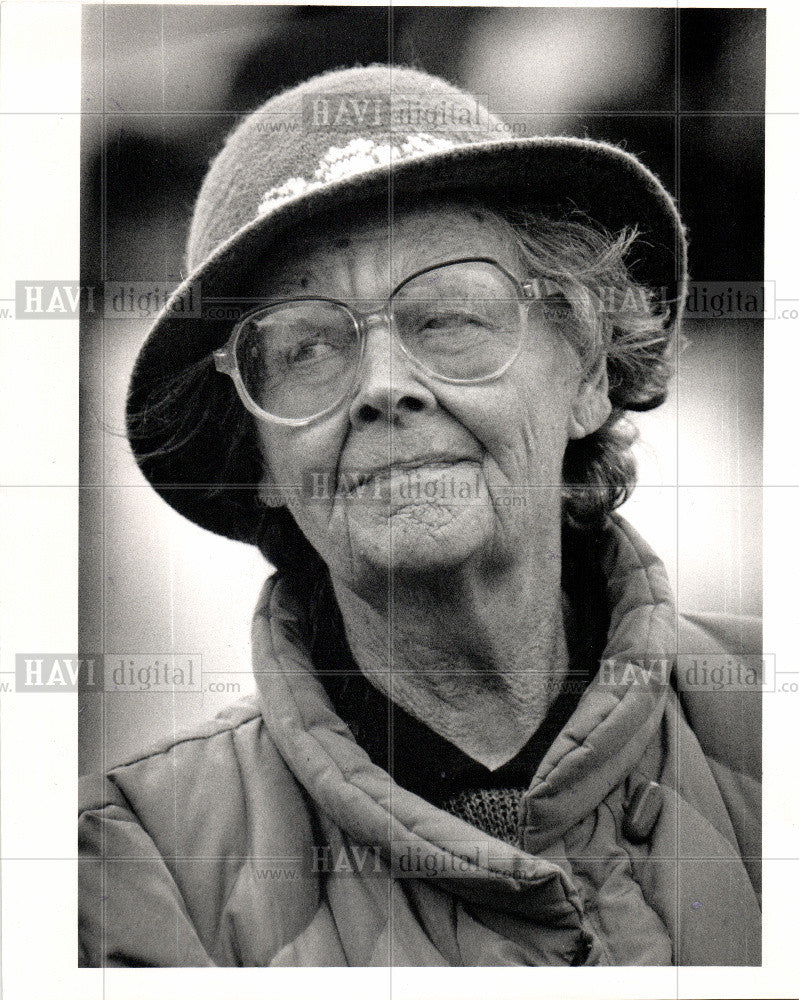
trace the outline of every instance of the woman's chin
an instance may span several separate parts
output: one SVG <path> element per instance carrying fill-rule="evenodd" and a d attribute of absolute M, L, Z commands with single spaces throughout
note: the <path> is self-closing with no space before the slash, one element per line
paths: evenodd
<path fill-rule="evenodd" d="M 354 542 L 353 551 L 374 568 L 388 572 L 419 573 L 442 572 L 462 564 L 490 547 L 493 541 L 495 528 L 488 506 L 423 502 L 415 503 L 408 502 L 401 505 L 392 504 L 391 511 L 373 512 L 364 519 L 356 518 L 350 521 L 350 538 Z"/>

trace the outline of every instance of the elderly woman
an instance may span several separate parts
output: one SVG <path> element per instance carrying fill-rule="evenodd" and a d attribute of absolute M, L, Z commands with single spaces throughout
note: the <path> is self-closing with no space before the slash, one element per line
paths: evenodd
<path fill-rule="evenodd" d="M 131 442 L 145 476 L 171 505 L 205 528 L 258 545 L 275 568 L 256 610 L 252 644 L 258 693 L 202 728 L 153 748 L 85 785 L 82 820 L 81 961 L 109 965 L 714 965 L 759 963 L 757 699 L 751 694 L 682 691 L 677 654 L 750 653 L 756 645 L 751 622 L 677 617 L 661 562 L 615 510 L 634 481 L 624 412 L 656 407 L 664 397 L 680 325 L 685 243 L 675 206 L 657 179 L 631 155 L 605 144 L 569 138 L 496 139 L 500 124 L 466 95 L 436 78 L 392 66 L 330 73 L 274 98 L 240 125 L 212 166 L 198 200 L 189 240 L 189 278 L 152 330 L 134 372 L 128 411 Z M 200 282 L 202 318 L 182 314 L 187 284 Z"/>

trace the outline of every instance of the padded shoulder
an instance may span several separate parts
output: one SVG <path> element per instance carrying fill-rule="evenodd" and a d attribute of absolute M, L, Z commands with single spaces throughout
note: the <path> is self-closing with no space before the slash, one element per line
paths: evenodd
<path fill-rule="evenodd" d="M 680 654 L 734 653 L 741 656 L 759 655 L 762 651 L 762 620 L 758 617 L 718 613 L 714 614 L 685 613 L 680 616 L 679 627 Z"/>
<path fill-rule="evenodd" d="M 311 819 L 304 794 L 269 738 L 254 697 L 229 708 L 220 716 L 111 769 L 106 776 L 83 778 L 81 790 L 81 841 L 84 881 L 81 891 L 82 946 L 89 964 L 161 964 L 165 949 L 177 957 L 195 935 L 191 960 L 171 964 L 237 964 L 246 953 L 249 964 L 264 964 L 310 921 L 318 903 L 318 883 L 307 871 L 313 842 Z M 114 927 L 99 918 L 98 884 L 85 863 L 105 861 L 105 910 L 111 886 L 116 885 Z M 151 935 L 141 928 L 139 914 L 155 910 L 162 915 L 182 912 L 193 934 L 161 920 L 176 941 L 167 948 L 162 927 L 154 921 Z M 279 858 L 285 878 L 267 877 L 260 865 Z M 123 961 L 109 953 L 108 944 L 123 950 L 135 939 L 137 952 Z"/>
<path fill-rule="evenodd" d="M 762 734 L 762 635 L 760 619 L 746 616 L 689 614 L 680 617 L 675 680 L 687 717 L 706 754 L 732 770 L 759 780 L 761 776 Z"/>

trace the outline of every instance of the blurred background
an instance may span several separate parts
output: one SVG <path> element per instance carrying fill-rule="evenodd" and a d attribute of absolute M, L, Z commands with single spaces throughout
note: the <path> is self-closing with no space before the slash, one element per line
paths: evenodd
<path fill-rule="evenodd" d="M 387 7 L 185 5 L 84 5 L 81 245 L 81 285 L 113 281 L 179 282 L 191 209 L 208 164 L 238 120 L 273 94 L 323 70 L 377 61 L 411 64 L 443 76 L 486 100 L 490 110 L 527 133 L 570 134 L 611 141 L 637 154 L 676 196 L 690 235 L 690 276 L 697 282 L 757 282 L 763 279 L 765 13 L 764 9 Z M 178 516 L 148 487 L 133 460 L 123 434 L 124 399 L 130 371 L 149 324 L 147 320 L 104 320 L 100 313 L 84 315 L 81 327 L 81 519 L 80 650 L 135 655 L 196 654 L 202 658 L 204 690 L 194 693 L 81 695 L 80 771 L 95 769 L 216 710 L 254 688 L 250 671 L 249 626 L 255 599 L 270 568 L 253 548 L 215 537 Z M 688 320 L 688 341 L 670 400 L 659 410 L 639 417 L 639 487 L 623 510 L 667 564 L 680 609 L 759 613 L 761 596 L 762 322 L 729 318 Z"/>

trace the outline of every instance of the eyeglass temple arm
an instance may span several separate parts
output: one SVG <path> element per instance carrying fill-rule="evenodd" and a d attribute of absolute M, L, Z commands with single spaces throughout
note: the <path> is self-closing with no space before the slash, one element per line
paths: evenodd
<path fill-rule="evenodd" d="M 218 372 L 224 373 L 233 376 L 235 369 L 235 363 L 233 355 L 227 345 L 219 349 L 213 351 L 213 355 L 215 367 Z"/>
<path fill-rule="evenodd" d="M 553 281 L 547 278 L 535 278 L 522 283 L 522 290 L 526 299 L 545 299 L 563 294 L 561 288 Z"/>

